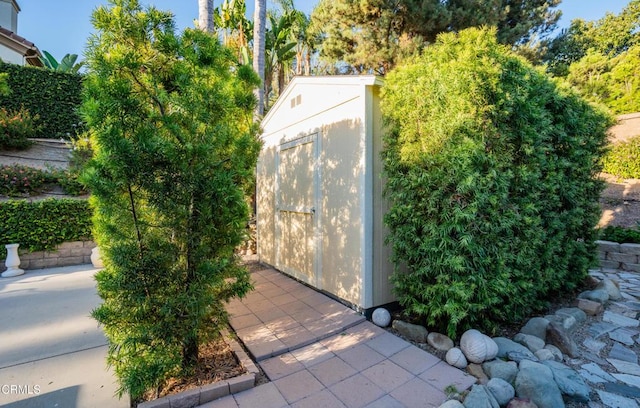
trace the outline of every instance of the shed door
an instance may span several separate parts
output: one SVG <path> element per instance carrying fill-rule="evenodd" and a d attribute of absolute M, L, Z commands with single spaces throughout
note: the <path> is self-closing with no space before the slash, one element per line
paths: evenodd
<path fill-rule="evenodd" d="M 317 249 L 316 236 L 317 166 L 317 157 L 316 134 L 284 143 L 280 147 L 277 163 L 278 168 L 276 230 L 276 267 L 281 270 L 313 286 L 318 286 L 318 277 L 316 271 L 316 253 Z"/>

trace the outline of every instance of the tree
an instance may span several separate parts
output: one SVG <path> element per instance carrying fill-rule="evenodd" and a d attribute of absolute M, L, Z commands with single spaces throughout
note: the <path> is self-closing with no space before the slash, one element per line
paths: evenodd
<path fill-rule="evenodd" d="M 81 69 L 85 62 L 76 63 L 78 56 L 77 54 L 66 54 L 59 63 L 49 52 L 43 50 L 44 58 L 40 57 L 41 63 L 42 61 L 44 67 L 50 70 L 59 72 L 72 73 L 77 73 Z"/>
<path fill-rule="evenodd" d="M 254 42 L 253 47 L 253 67 L 255 72 L 257 72 L 262 84 L 257 90 L 256 94 L 258 101 L 255 111 L 256 117 L 261 117 L 264 112 L 265 89 L 264 85 L 265 81 L 265 67 L 266 25 L 266 0 L 255 0 L 254 21 L 254 33 L 253 38 Z"/>
<path fill-rule="evenodd" d="M 495 328 L 497 323 L 518 320 L 546 307 L 547 299 L 576 288 L 586 276 L 595 256 L 596 225 L 600 215 L 598 200 L 602 185 L 597 178 L 610 117 L 590 105 L 562 83 L 553 81 L 497 41 L 497 31 L 471 28 L 457 33 L 443 34 L 419 56 L 400 65 L 385 78 L 382 99 L 382 109 L 387 131 L 384 139 L 383 162 L 390 208 L 385 217 L 393 252 L 392 258 L 399 270 L 392 278 L 399 301 L 412 314 L 419 317 L 430 326 L 454 335 L 472 327 Z"/>
<path fill-rule="evenodd" d="M 384 74 L 406 56 L 433 42 L 440 32 L 456 32 L 469 27 L 487 25 L 496 26 L 498 39 L 502 44 L 519 45 L 527 43 L 534 35 L 543 36 L 552 31 L 560 15 L 559 11 L 553 10 L 561 0 L 493 0 L 489 1 L 471 0 L 453 0 L 449 1 L 425 0 L 321 0 L 311 15 L 313 32 L 321 41 L 321 56 L 332 63 L 346 63 L 350 71 L 358 73 L 369 72 Z"/>
<path fill-rule="evenodd" d="M 119 393 L 128 392 L 134 399 L 150 389 L 157 389 L 168 377 L 191 372 L 197 360 L 199 345 L 218 334 L 228 321 L 223 303 L 232 297 L 244 295 L 251 287 L 248 273 L 238 262 L 234 249 L 242 242 L 249 212 L 246 198 L 260 147 L 252 112 L 256 102 L 252 91 L 260 83 L 250 67 L 238 64 L 235 56 L 212 36 L 200 30 L 188 30 L 176 35 L 171 14 L 151 7 L 143 9 L 136 0 L 110 0 L 108 7 L 100 6 L 91 16 L 96 32 L 90 40 L 86 53 L 89 67 L 82 111 L 90 130 L 95 154 L 83 176 L 92 193 L 91 203 L 94 209 L 94 236 L 101 249 L 106 267 L 95 276 L 103 303 L 91 313 L 103 326 L 109 341 L 108 363 L 113 366 L 120 383 Z"/>
<path fill-rule="evenodd" d="M 213 11 L 214 9 L 213 4 L 213 0 L 198 0 L 199 10 L 199 14 L 198 27 L 202 30 L 209 33 L 213 33 L 215 29 L 213 19 Z"/>
<path fill-rule="evenodd" d="M 246 7 L 245 0 L 224 0 L 219 8 L 216 8 L 214 12 L 214 20 L 225 45 L 235 50 L 240 62 L 247 65 L 251 59 L 250 57 L 251 53 L 249 48 L 249 44 L 253 37 L 253 24 L 246 16 Z"/>
<path fill-rule="evenodd" d="M 286 12 L 282 15 L 277 17 L 272 14 L 269 17 L 270 27 L 266 30 L 265 37 L 265 72 L 264 76 L 265 100 L 265 107 L 269 109 L 269 103 L 274 80 L 278 96 L 285 87 L 285 71 L 291 64 L 296 55 L 294 48 L 298 44 L 293 37 L 293 27 L 297 17 L 296 12 Z M 277 77 L 273 78 L 276 73 Z"/>

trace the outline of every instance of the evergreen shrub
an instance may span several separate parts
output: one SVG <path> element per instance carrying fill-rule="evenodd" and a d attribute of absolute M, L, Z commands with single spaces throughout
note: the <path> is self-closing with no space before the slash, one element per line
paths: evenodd
<path fill-rule="evenodd" d="M 409 313 L 422 319 L 426 325 L 454 336 L 471 327 L 492 331 L 498 323 L 517 321 L 544 307 L 549 297 L 577 288 L 595 259 L 596 224 L 600 214 L 598 199 L 603 183 L 596 178 L 605 141 L 605 131 L 611 123 L 610 117 L 585 102 L 564 85 L 553 81 L 507 48 L 498 44 L 493 29 L 468 29 L 456 34 L 444 34 L 421 54 L 388 74 L 383 92 L 383 113 L 387 127 L 383 157 L 387 181 L 386 192 L 392 206 L 385 217 L 397 270 L 392 279 L 400 302 Z"/>
<path fill-rule="evenodd" d="M 634 136 L 626 141 L 617 144 L 611 147 L 603 157 L 603 171 L 618 177 L 628 179 L 640 179 L 640 136 Z"/>

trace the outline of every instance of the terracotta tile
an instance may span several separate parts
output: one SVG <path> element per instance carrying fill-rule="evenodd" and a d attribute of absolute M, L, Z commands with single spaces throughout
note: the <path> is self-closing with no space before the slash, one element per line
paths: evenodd
<path fill-rule="evenodd" d="M 396 389 L 390 393 L 391 397 L 408 407 L 439 407 L 446 399 L 446 395 L 442 392 L 433 387 L 416 377 Z"/>
<path fill-rule="evenodd" d="M 284 397 L 290 404 L 324 389 L 324 386 L 310 373 L 306 369 L 279 379 L 273 382 Z"/>
<path fill-rule="evenodd" d="M 271 301 L 267 299 L 262 299 L 264 300 L 259 300 L 254 302 L 250 302 L 246 303 L 247 307 L 254 313 L 260 312 L 261 311 L 270 310 L 276 307 Z"/>
<path fill-rule="evenodd" d="M 321 314 L 314 310 L 309 307 L 308 309 L 297 311 L 292 313 L 290 312 L 288 314 L 301 324 L 315 322 L 326 318 Z"/>
<path fill-rule="evenodd" d="M 281 294 L 276 296 L 269 299 L 277 306 L 281 306 L 286 305 L 294 301 L 295 301 L 299 300 L 289 293 L 283 293 Z"/>
<path fill-rule="evenodd" d="M 283 342 L 291 350 L 295 350 L 311 344 L 317 341 L 317 336 L 312 333 L 302 326 L 298 326 L 290 329 L 278 331 L 275 333 L 279 340 Z"/>
<path fill-rule="evenodd" d="M 304 398 L 295 403 L 291 406 L 295 408 L 340 408 L 345 407 L 331 392 L 325 389 L 317 393 Z"/>
<path fill-rule="evenodd" d="M 441 360 L 433 355 L 415 346 L 411 345 L 390 357 L 389 359 L 410 372 L 415 375 L 420 375 L 428 369 L 441 362 Z"/>
<path fill-rule="evenodd" d="M 374 365 L 386 359 L 385 357 L 369 347 L 363 344 L 360 344 L 356 346 L 338 353 L 338 357 L 339 357 L 355 369 L 361 371 Z"/>
<path fill-rule="evenodd" d="M 267 323 L 274 320 L 287 316 L 287 314 L 279 308 L 270 302 L 271 307 L 258 310 L 255 311 L 255 314 L 262 322 Z"/>
<path fill-rule="evenodd" d="M 290 353 L 300 362 L 306 367 L 309 367 L 327 360 L 336 355 L 319 343 L 315 343 L 293 351 Z"/>
<path fill-rule="evenodd" d="M 252 313 L 240 316 L 232 316 L 230 319 L 230 323 L 234 330 L 236 331 L 258 325 L 262 325 L 262 321 L 258 317 Z"/>
<path fill-rule="evenodd" d="M 389 357 L 406 348 L 410 346 L 410 344 L 404 340 L 392 334 L 387 332 L 367 341 L 365 344 L 377 351 L 384 356 Z"/>
<path fill-rule="evenodd" d="M 273 357 L 287 352 L 289 349 L 285 344 L 274 336 L 272 339 L 261 341 L 256 341 L 253 343 L 245 343 L 245 345 L 249 350 L 254 357 L 256 361 L 259 361 Z"/>
<path fill-rule="evenodd" d="M 369 404 L 364 408 L 406 408 L 405 405 L 395 399 L 389 395 L 385 395 Z"/>
<path fill-rule="evenodd" d="M 328 388 L 342 403 L 348 407 L 363 407 L 381 397 L 384 393 L 382 389 L 381 389 L 370 380 L 361 374 L 357 374 Z"/>
<path fill-rule="evenodd" d="M 300 299 L 301 300 L 305 303 L 315 308 L 315 307 L 324 303 L 331 302 L 336 302 L 327 296 L 321 293 L 314 291 L 314 292 L 305 297 Z"/>
<path fill-rule="evenodd" d="M 229 303 L 226 308 L 227 312 L 231 315 L 234 316 L 240 316 L 252 313 L 250 309 L 239 300 L 235 299 Z"/>
<path fill-rule="evenodd" d="M 460 392 L 468 388 L 476 382 L 476 378 L 456 368 L 451 366 L 445 362 L 441 361 L 420 375 L 420 378 L 442 392 L 448 385 L 454 385 Z"/>
<path fill-rule="evenodd" d="M 387 393 L 388 393 L 414 378 L 414 375 L 389 360 L 385 360 L 361 372 L 362 376 L 363 375 L 372 381 Z"/>
<path fill-rule="evenodd" d="M 326 386 L 330 386 L 351 376 L 357 374 L 356 370 L 347 364 L 341 359 L 337 357 L 333 357 L 308 369 L 320 382 Z"/>
<path fill-rule="evenodd" d="M 290 353 L 286 353 L 279 356 L 268 359 L 263 361 L 259 364 L 269 378 L 273 381 L 304 369 L 304 366 Z"/>
<path fill-rule="evenodd" d="M 284 308 L 287 313 L 292 316 L 296 313 L 302 312 L 303 311 L 312 310 L 311 307 L 300 300 L 296 300 L 292 302 L 287 304 L 286 308 Z"/>
<path fill-rule="evenodd" d="M 277 334 L 279 331 L 283 331 L 291 329 L 295 327 L 301 327 L 301 325 L 291 317 L 287 315 L 273 320 L 266 323 L 265 322 L 265 326 L 275 333 Z"/>
<path fill-rule="evenodd" d="M 268 383 L 234 395 L 234 396 L 239 408 L 259 408 L 264 407 L 275 408 L 288 407 L 288 403 L 273 383 Z"/>

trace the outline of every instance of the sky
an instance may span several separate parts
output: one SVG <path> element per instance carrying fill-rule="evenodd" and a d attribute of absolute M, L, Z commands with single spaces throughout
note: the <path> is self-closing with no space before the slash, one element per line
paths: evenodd
<path fill-rule="evenodd" d="M 88 36 L 94 31 L 90 21 L 91 12 L 99 5 L 107 4 L 107 0 L 17 0 L 21 10 L 18 16 L 18 34 L 35 44 L 41 51 L 46 50 L 59 60 L 67 53 L 79 55 L 81 60 Z M 596 20 L 604 16 L 608 11 L 617 14 L 628 4 L 629 0 L 562 0 L 559 9 L 564 13 L 559 23 L 560 28 L 568 27 L 572 19 L 579 18 L 586 20 Z M 140 0 L 141 4 L 153 5 L 159 9 L 172 11 L 175 17 L 177 28 L 182 29 L 193 26 L 198 13 L 197 0 Z M 317 0 L 293 0 L 297 9 L 309 14 L 313 8 L 317 4 Z M 253 0 L 246 0 L 249 9 L 253 9 Z M 223 0 L 214 0 L 214 5 L 218 7 Z"/>

